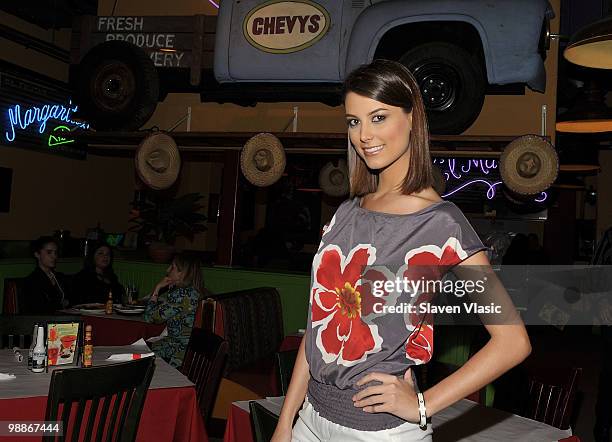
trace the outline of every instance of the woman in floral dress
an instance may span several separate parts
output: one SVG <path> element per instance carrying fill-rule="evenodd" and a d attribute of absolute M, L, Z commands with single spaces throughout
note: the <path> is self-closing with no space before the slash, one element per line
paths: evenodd
<path fill-rule="evenodd" d="M 410 366 L 427 363 L 432 357 L 434 328 L 430 315 L 420 315 L 397 307 L 426 305 L 432 298 L 429 292 L 387 287 L 385 282 L 439 280 L 450 269 L 462 274 L 468 273 L 468 265 L 490 269 L 484 246 L 458 207 L 451 202 L 442 200 L 432 187 L 433 180 L 426 117 L 419 88 L 410 72 L 400 63 L 378 60 L 351 73 L 345 81 L 344 101 L 350 144 L 348 151 L 351 198 L 342 203 L 323 232 L 321 243 L 313 260 L 307 330 L 299 350 L 291 381 L 272 442 L 357 441 L 432 441 L 432 430 L 429 417 L 481 388 L 524 359 L 531 349 L 527 333 L 504 289 L 500 296 L 507 315 L 503 323 L 485 322 L 491 340 L 457 371 L 425 391 L 420 391 Z"/>
<path fill-rule="evenodd" d="M 185 254 L 177 254 L 167 271 L 167 275 L 156 285 L 144 313 L 144 317 L 147 322 L 167 324 L 168 335 L 162 339 L 151 344 L 152 349 L 156 355 L 162 358 L 174 367 L 181 367 L 191 333 L 202 288 L 202 278 L 199 261 L 193 257 Z"/>

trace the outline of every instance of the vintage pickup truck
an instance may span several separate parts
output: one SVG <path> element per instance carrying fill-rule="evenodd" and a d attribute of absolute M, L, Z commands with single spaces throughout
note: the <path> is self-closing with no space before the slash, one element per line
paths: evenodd
<path fill-rule="evenodd" d="M 426 105 L 432 133 L 462 133 L 479 116 L 486 93 L 500 92 L 499 85 L 511 85 L 502 92 L 524 93 L 524 84 L 541 93 L 545 87 L 544 60 L 550 39 L 549 24 L 553 11 L 547 0 L 273 0 L 264 2 L 255 0 L 225 0 L 219 4 L 218 16 L 97 16 L 80 16 L 73 27 L 70 76 L 82 114 L 96 129 L 117 130 L 138 129 L 150 118 L 157 104 L 170 92 L 199 91 L 202 101 L 231 102 L 243 105 L 253 105 L 258 102 L 297 101 L 316 101 L 337 106 L 341 82 L 351 70 L 376 58 L 396 59 L 409 67 L 418 80 Z"/>

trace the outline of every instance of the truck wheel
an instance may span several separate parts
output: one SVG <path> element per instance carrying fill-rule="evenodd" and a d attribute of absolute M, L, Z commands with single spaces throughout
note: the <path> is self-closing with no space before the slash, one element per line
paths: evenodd
<path fill-rule="evenodd" d="M 159 81 L 156 68 L 150 58 L 138 47 L 118 41 L 108 41 L 94 48 L 84 57 L 77 71 L 76 95 L 83 117 L 98 130 L 137 130 L 151 117 L 157 105 L 159 94 Z"/>
<path fill-rule="evenodd" d="M 399 61 L 411 70 L 416 79 L 422 93 L 428 118 L 430 132 L 437 134 L 458 134 L 464 132 L 477 118 L 481 110 L 484 100 L 486 84 L 486 79 L 480 62 L 472 55 L 462 48 L 452 44 L 441 42 L 433 42 L 420 45 L 406 52 Z"/>

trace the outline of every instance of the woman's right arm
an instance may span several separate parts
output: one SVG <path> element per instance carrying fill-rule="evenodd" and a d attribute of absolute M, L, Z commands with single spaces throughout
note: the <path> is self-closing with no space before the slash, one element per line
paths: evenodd
<path fill-rule="evenodd" d="M 296 359 L 291 379 L 275 432 L 270 442 L 290 442 L 294 418 L 304 401 L 306 394 L 310 375 L 308 363 L 305 354 L 305 348 L 306 334 L 301 342 Z"/>

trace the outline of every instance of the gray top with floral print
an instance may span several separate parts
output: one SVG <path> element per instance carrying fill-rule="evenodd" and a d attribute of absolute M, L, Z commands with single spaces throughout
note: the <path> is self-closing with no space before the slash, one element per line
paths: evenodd
<path fill-rule="evenodd" d="M 367 373 L 380 372 L 402 376 L 410 365 L 427 363 L 433 352 L 433 325 L 425 322 L 423 317 L 400 306 L 430 301 L 429 293 L 391 290 L 385 291 L 384 281 L 418 280 L 426 275 L 431 279 L 433 271 L 439 277 L 448 269 L 485 247 L 459 208 L 451 202 L 440 201 L 411 214 L 391 214 L 372 211 L 361 207 L 359 197 L 342 202 L 329 224 L 325 226 L 318 251 L 313 260 L 309 309 L 305 349 L 311 375 L 308 390 L 308 399 L 321 416 L 340 425 L 358 430 L 375 431 L 399 426 L 406 421 L 387 413 L 367 413 L 353 405 L 352 397 L 360 388 L 354 384 Z"/>

